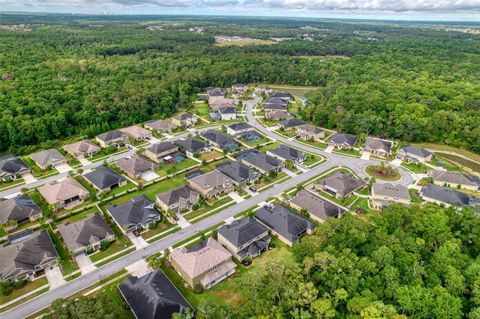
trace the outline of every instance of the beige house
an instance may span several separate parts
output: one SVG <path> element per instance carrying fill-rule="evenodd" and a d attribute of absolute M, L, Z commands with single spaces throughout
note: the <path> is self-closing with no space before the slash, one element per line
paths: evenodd
<path fill-rule="evenodd" d="M 297 127 L 296 130 L 297 136 L 305 140 L 309 140 L 318 141 L 324 138 L 325 138 L 325 132 L 322 128 L 314 126 L 307 124 Z"/>
<path fill-rule="evenodd" d="M 146 128 L 153 131 L 162 132 L 166 132 L 168 133 L 177 127 L 175 125 L 165 120 L 151 120 L 153 121 L 149 121 L 144 124 L 145 128 Z"/>
<path fill-rule="evenodd" d="M 126 173 L 128 177 L 135 179 L 142 179 L 144 173 L 148 173 L 154 171 L 158 169 L 159 165 L 143 156 L 135 155 L 130 156 L 132 157 L 123 158 L 117 162 L 116 166 L 119 167 L 122 171 Z"/>
<path fill-rule="evenodd" d="M 73 178 L 69 177 L 64 180 L 60 182 L 54 182 L 48 183 L 43 185 L 38 188 L 39 193 L 42 195 L 46 202 L 57 210 L 65 208 L 66 209 L 70 209 L 83 203 L 84 200 L 89 196 L 89 192 L 76 180 Z"/>
<path fill-rule="evenodd" d="M 218 97 L 214 96 L 216 97 L 210 97 L 208 102 L 211 109 L 211 110 L 215 112 L 222 108 L 228 107 L 235 108 L 236 108 L 236 106 L 234 100 L 232 99 L 222 97 Z"/>
<path fill-rule="evenodd" d="M 170 263 L 180 276 L 190 287 L 194 287 L 199 284 L 204 288 L 208 289 L 236 272 L 236 264 L 231 260 L 232 254 L 213 238 L 208 239 L 190 248 L 182 247 L 177 249 L 170 253 L 169 258 Z"/>
<path fill-rule="evenodd" d="M 190 187 L 185 185 L 178 188 L 161 193 L 156 196 L 156 202 L 157 206 L 161 208 L 163 212 L 167 212 L 170 210 L 177 212 L 187 211 L 191 209 L 193 205 L 197 204 L 199 199 L 199 194 Z"/>
<path fill-rule="evenodd" d="M 460 172 L 452 172 L 440 170 L 431 170 L 428 174 L 432 179 L 434 184 L 441 186 L 444 186 L 456 188 L 460 188 L 473 191 L 478 191 L 480 188 L 480 179 Z"/>
<path fill-rule="evenodd" d="M 91 156 L 101 151 L 100 147 L 89 140 L 83 140 L 78 142 L 70 144 L 63 146 L 63 148 L 66 152 L 75 157 L 79 159 Z"/>
<path fill-rule="evenodd" d="M 128 137 L 124 134 L 119 131 L 115 130 L 100 134 L 95 137 L 96 142 L 103 148 L 109 147 L 110 146 L 114 146 L 118 148 L 120 146 L 128 141 Z"/>
<path fill-rule="evenodd" d="M 222 194 L 227 194 L 234 191 L 234 185 L 233 180 L 216 170 L 197 176 L 189 180 L 189 185 L 196 191 L 204 198 L 211 198 L 216 197 Z"/>
<path fill-rule="evenodd" d="M 194 126 L 197 123 L 198 119 L 197 117 L 190 113 L 184 113 L 182 114 L 177 116 L 172 119 L 172 123 L 177 126 L 181 126 L 188 127 Z"/>
<path fill-rule="evenodd" d="M 377 183 L 373 185 L 372 190 L 371 201 L 374 208 L 380 209 L 390 205 L 398 203 L 402 204 L 409 205 L 411 200 L 408 188 L 402 185 L 395 185 L 388 183 Z"/>
<path fill-rule="evenodd" d="M 148 130 L 137 125 L 133 125 L 125 128 L 120 129 L 120 133 L 121 132 L 132 138 L 137 141 L 141 141 L 148 140 L 152 137 L 152 133 Z"/>
<path fill-rule="evenodd" d="M 174 144 L 170 142 L 161 142 L 154 144 L 149 147 L 145 150 L 144 155 L 148 158 L 157 163 L 161 163 L 164 162 L 164 158 L 169 155 L 175 153 L 179 151 L 178 145 Z"/>

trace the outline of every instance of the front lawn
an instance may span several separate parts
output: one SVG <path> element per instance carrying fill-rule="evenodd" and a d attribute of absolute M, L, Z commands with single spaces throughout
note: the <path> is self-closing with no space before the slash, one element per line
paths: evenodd
<path fill-rule="evenodd" d="M 319 156 L 317 156 L 307 153 L 307 157 L 305 161 L 302 163 L 306 166 L 309 167 L 314 164 L 320 161 L 323 161 L 323 158 Z"/>
<path fill-rule="evenodd" d="M 290 178 L 285 172 L 280 172 L 276 176 L 272 178 L 272 177 L 265 176 L 261 179 L 259 183 L 255 184 L 255 188 L 256 187 L 258 191 L 263 191 L 270 186 L 274 186 L 272 185 L 280 180 L 283 182 L 285 181 L 285 180 Z M 284 179 L 285 178 L 287 179 L 283 180 L 281 179 Z"/>
<path fill-rule="evenodd" d="M 353 149 L 346 149 L 338 150 L 340 149 L 336 149 L 332 152 L 339 154 L 352 156 L 357 157 L 361 157 L 361 153 L 357 150 Z"/>
<path fill-rule="evenodd" d="M 411 199 L 411 203 L 416 204 L 421 204 L 423 202 L 420 197 L 418 190 L 414 189 L 409 189 L 409 191 Z"/>
<path fill-rule="evenodd" d="M 38 288 L 48 284 L 48 280 L 45 276 L 29 282 L 25 285 L 19 288 L 13 290 L 10 294 L 6 295 L 0 295 L 0 304 L 3 304 L 13 300 L 17 298 L 21 297 L 25 294 Z"/>
<path fill-rule="evenodd" d="M 415 173 L 419 174 L 426 173 L 429 169 L 427 166 L 420 164 L 404 162 L 402 162 L 401 166 Z"/>
<path fill-rule="evenodd" d="M 0 181 L 0 190 L 6 189 L 9 188 L 20 185 L 25 183 L 24 179 L 20 177 L 14 180 L 13 179 L 5 181 Z"/>
<path fill-rule="evenodd" d="M 62 223 L 70 222 L 70 223 L 78 221 L 92 214 L 97 213 L 98 213 L 98 211 L 97 207 L 93 207 L 91 208 L 86 210 L 82 212 L 75 214 L 63 219 L 59 220 L 57 220 L 54 226 L 57 228 L 59 224 L 64 224 Z"/>
<path fill-rule="evenodd" d="M 173 165 L 161 164 L 159 168 L 159 169 L 155 172 L 161 176 L 165 176 L 171 174 L 184 170 L 199 164 L 198 162 L 192 159 L 188 158 L 186 158 L 181 162 Z"/>
<path fill-rule="evenodd" d="M 129 150 L 128 149 L 128 148 L 124 146 L 119 148 L 118 149 L 114 147 L 108 147 L 103 149 L 99 152 L 92 156 L 87 158 L 90 162 L 96 162 L 102 160 L 103 160 L 108 156 L 110 155 L 123 153 Z"/>
<path fill-rule="evenodd" d="M 59 263 L 62 267 L 62 272 L 64 276 L 73 272 L 79 269 L 75 262 L 73 260 L 72 256 L 65 247 L 60 235 L 54 232 L 50 225 L 47 229 L 51 239 L 53 243 L 58 254 L 59 259 Z"/>
<path fill-rule="evenodd" d="M 175 226 L 177 225 L 175 225 L 170 223 L 165 219 L 167 218 L 162 218 L 163 219 L 162 222 L 158 223 L 157 223 L 155 228 L 146 230 L 145 232 L 141 233 L 141 235 L 144 239 L 148 239 L 149 238 L 165 231 Z"/>
<path fill-rule="evenodd" d="M 395 181 L 400 180 L 401 176 L 396 169 L 390 166 L 386 165 L 370 165 L 365 168 L 365 172 L 370 176 L 375 178 L 379 180 L 388 181 Z"/>
<path fill-rule="evenodd" d="M 189 212 L 184 215 L 185 218 L 190 221 L 191 220 L 208 212 L 221 206 L 229 203 L 233 204 L 235 202 L 228 196 L 224 198 L 216 201 L 212 204 L 210 205 L 207 203 L 205 203 L 206 206 L 202 208 L 195 211 Z"/>
<path fill-rule="evenodd" d="M 44 170 L 40 170 L 42 169 L 27 155 L 25 155 L 21 157 L 29 167 L 33 175 L 37 178 L 41 178 L 52 175 L 56 174 L 59 172 L 54 168 L 52 168 Z"/>

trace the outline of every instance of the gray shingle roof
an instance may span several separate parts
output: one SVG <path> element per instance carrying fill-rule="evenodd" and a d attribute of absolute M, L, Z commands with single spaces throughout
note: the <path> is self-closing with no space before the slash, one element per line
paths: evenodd
<path fill-rule="evenodd" d="M 172 151 L 178 148 L 178 145 L 176 145 L 170 142 L 161 142 L 151 145 L 147 150 L 155 154 L 159 154 L 172 150 Z"/>
<path fill-rule="evenodd" d="M 206 147 L 206 143 L 197 139 L 192 138 L 188 138 L 186 139 L 181 140 L 177 140 L 176 139 L 175 144 L 182 147 L 187 151 L 191 153 L 195 153 L 200 152 Z"/>
<path fill-rule="evenodd" d="M 289 99 L 293 98 L 292 94 L 285 92 L 275 92 L 270 95 L 271 98 L 278 98 Z"/>
<path fill-rule="evenodd" d="M 322 220 L 325 220 L 329 217 L 339 217 L 344 211 L 343 209 L 336 205 L 317 196 L 306 190 L 300 190 L 296 195 L 291 201 L 294 204 L 306 210 L 311 214 Z"/>
<path fill-rule="evenodd" d="M 29 168 L 25 162 L 20 158 L 16 156 L 12 155 L 6 155 L 0 157 L 0 176 L 5 175 L 14 175 L 18 173 L 26 172 L 30 169 Z"/>
<path fill-rule="evenodd" d="M 31 158 L 42 167 L 43 167 L 54 164 L 54 163 L 65 160 L 65 158 L 58 150 L 54 149 L 47 149 L 49 150 L 44 150 L 30 155 Z"/>
<path fill-rule="evenodd" d="M 392 148 L 392 143 L 391 141 L 383 140 L 378 138 L 372 137 L 367 137 L 365 144 L 365 148 L 373 150 L 382 150 L 388 153 L 390 153 Z"/>
<path fill-rule="evenodd" d="M 175 125 L 167 121 L 163 120 L 153 120 L 145 123 L 145 127 L 153 129 L 159 131 L 166 131 L 175 128 Z"/>
<path fill-rule="evenodd" d="M 480 187 L 478 178 L 459 172 L 453 172 L 438 170 L 433 170 L 429 172 L 429 174 L 433 180 L 439 182 L 444 182 L 450 184 L 459 184 Z"/>
<path fill-rule="evenodd" d="M 395 198 L 410 200 L 410 195 L 407 187 L 404 186 L 399 184 L 394 185 L 390 183 L 375 183 L 373 186 L 373 192 L 377 195 L 392 197 L 397 197 Z"/>
<path fill-rule="evenodd" d="M 221 114 L 236 114 L 236 109 L 232 107 L 222 107 L 220 108 L 219 108 L 218 112 Z"/>
<path fill-rule="evenodd" d="M 265 227 L 256 221 L 252 217 L 248 217 L 243 219 L 234 221 L 231 224 L 222 226 L 217 232 L 221 235 L 237 248 L 247 243 L 267 230 Z"/>
<path fill-rule="evenodd" d="M 137 318 L 142 319 L 171 319 L 174 313 L 185 313 L 185 309 L 190 308 L 193 314 L 193 308 L 162 271 L 157 269 L 150 273 L 141 277 L 130 277 L 119 284 L 118 288 Z"/>
<path fill-rule="evenodd" d="M 273 157 L 266 154 L 267 153 L 256 151 L 258 150 L 250 149 L 236 155 L 235 158 L 238 160 L 243 160 L 251 165 L 264 171 L 269 172 L 276 169 L 282 165 L 281 161 Z"/>
<path fill-rule="evenodd" d="M 204 132 L 200 135 L 209 141 L 210 141 L 218 145 L 219 145 L 220 148 L 225 149 L 234 149 L 239 147 L 238 143 L 233 139 L 230 136 L 222 134 L 212 130 L 208 130 L 210 131 Z"/>
<path fill-rule="evenodd" d="M 145 225 L 156 220 L 160 217 L 159 213 L 153 208 L 154 203 L 147 198 L 143 195 L 136 197 L 126 203 L 118 205 L 113 205 L 108 207 L 107 210 L 121 227 L 127 226 L 132 227 L 138 225 Z"/>
<path fill-rule="evenodd" d="M 191 187 L 185 185 L 175 189 L 160 193 L 156 196 L 159 200 L 169 206 L 173 204 L 178 202 L 180 198 L 184 198 L 187 199 L 191 197 L 191 196 L 198 195 L 198 193 L 194 191 Z"/>
<path fill-rule="evenodd" d="M 429 151 L 425 149 L 413 145 L 409 145 L 401 148 L 404 152 L 408 153 L 413 154 L 420 157 L 425 158 L 433 154 Z"/>
<path fill-rule="evenodd" d="M 4 223 L 10 220 L 15 220 L 18 222 L 24 221 L 33 215 L 36 215 L 42 211 L 40 209 L 37 205 L 28 195 L 20 195 L 10 199 L 0 199 L 0 223 Z"/>
<path fill-rule="evenodd" d="M 354 176 L 350 173 L 336 172 L 335 173 L 319 181 L 318 184 L 322 186 L 326 186 L 331 188 L 332 190 L 336 190 L 336 192 L 342 196 L 350 193 L 356 189 L 364 185 L 366 183 L 362 179 Z"/>
<path fill-rule="evenodd" d="M 306 124 L 307 123 L 303 121 L 296 118 L 290 118 L 292 119 L 287 119 L 279 122 L 278 125 L 282 126 L 285 128 L 291 128 L 301 126 Z"/>
<path fill-rule="evenodd" d="M 109 168 L 102 165 L 98 167 L 93 171 L 85 174 L 82 176 L 89 182 L 99 189 L 103 190 L 113 186 L 121 183 L 126 180 L 124 176 L 121 175 Z"/>
<path fill-rule="evenodd" d="M 268 152 L 277 156 L 285 160 L 289 160 L 293 161 L 300 160 L 305 160 L 306 156 L 308 156 L 304 153 L 296 149 L 282 144 L 277 148 L 268 150 Z"/>
<path fill-rule="evenodd" d="M 268 103 L 264 105 L 264 109 L 269 110 L 286 110 L 287 108 L 287 106 L 283 104 L 277 103 Z"/>
<path fill-rule="evenodd" d="M 97 135 L 96 137 L 101 140 L 104 141 L 108 142 L 108 141 L 117 139 L 122 137 L 125 138 L 127 137 L 124 134 L 117 130 L 113 130 L 111 131 Z"/>
<path fill-rule="evenodd" d="M 349 134 L 339 133 L 334 133 L 328 142 L 333 143 L 339 145 L 346 145 L 352 147 L 354 146 L 358 139 L 358 136 Z"/>
<path fill-rule="evenodd" d="M 249 124 L 245 122 L 241 122 L 239 123 L 235 123 L 228 126 L 227 127 L 235 131 L 243 130 L 247 130 L 249 129 L 253 130 L 254 128 Z"/>
<path fill-rule="evenodd" d="M 237 161 L 233 162 L 230 162 L 218 164 L 216 168 L 219 171 L 232 179 L 238 183 L 242 183 L 248 180 L 255 179 L 259 178 L 259 173 L 243 164 L 242 164 Z"/>
<path fill-rule="evenodd" d="M 440 186 L 432 184 L 430 184 L 426 187 L 422 188 L 421 193 L 422 196 L 451 205 L 469 206 L 473 206 L 475 202 L 475 204 L 480 205 L 480 199 L 465 193 L 445 187 Z"/>
<path fill-rule="evenodd" d="M 127 173 L 135 176 L 136 175 L 146 172 L 150 170 L 154 170 L 157 166 L 157 164 L 151 161 L 145 157 L 137 155 L 134 155 L 129 158 L 122 158 L 118 163 L 117 161 L 117 166 Z"/>

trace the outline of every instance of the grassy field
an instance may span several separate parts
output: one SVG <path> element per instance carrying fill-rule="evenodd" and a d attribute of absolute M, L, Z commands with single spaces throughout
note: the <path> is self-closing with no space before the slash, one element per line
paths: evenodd
<path fill-rule="evenodd" d="M 240 46 L 259 45 L 271 45 L 276 44 L 276 42 L 271 40 L 255 39 L 244 39 L 246 40 L 234 41 L 216 41 L 215 46 L 223 47 L 228 46 Z"/>
<path fill-rule="evenodd" d="M 434 144 L 430 143 L 419 143 L 418 146 L 423 147 L 431 151 L 436 152 L 444 152 L 442 153 L 448 152 L 455 153 L 461 155 L 470 159 L 477 162 L 480 162 L 480 154 L 478 154 L 462 149 L 456 148 L 451 146 Z"/>
<path fill-rule="evenodd" d="M 223 205 L 235 202 L 229 197 L 225 197 L 225 198 L 215 201 L 212 205 L 206 204 L 207 206 L 201 209 L 195 210 L 197 211 L 190 212 L 184 215 L 184 216 L 187 220 L 191 220 L 206 213 Z"/>
<path fill-rule="evenodd" d="M 429 169 L 427 166 L 420 164 L 404 162 L 402 162 L 401 166 L 408 169 L 414 173 L 420 174 L 422 173 L 426 173 Z"/>
<path fill-rule="evenodd" d="M 156 172 L 158 174 L 161 176 L 165 176 L 171 174 L 175 172 L 181 171 L 183 170 L 199 164 L 198 162 L 192 159 L 188 158 L 187 158 L 181 162 L 174 165 L 170 165 L 162 164 Z"/>
<path fill-rule="evenodd" d="M 0 296 L 0 304 L 3 304 L 20 297 L 25 294 L 29 292 L 45 285 L 49 283 L 46 277 L 44 275 L 44 277 L 36 279 L 36 280 L 29 282 L 24 286 L 20 288 L 16 289 L 13 290 L 10 294 L 5 296 L 1 295 Z"/>
<path fill-rule="evenodd" d="M 203 160 L 208 161 L 222 157 L 224 155 L 223 153 L 216 150 L 213 150 L 210 152 L 200 154 L 199 159 L 203 161 Z"/>
<path fill-rule="evenodd" d="M 281 91 L 289 93 L 302 99 L 305 95 L 307 93 L 310 91 L 317 89 L 317 87 L 299 86 L 281 85 L 269 84 L 265 84 L 274 90 L 277 91 Z"/>
<path fill-rule="evenodd" d="M 444 159 L 453 163 L 469 169 L 475 172 L 480 174 L 480 163 L 470 160 L 467 159 L 463 157 L 452 154 L 441 152 L 435 152 L 435 155 L 440 159 Z"/>

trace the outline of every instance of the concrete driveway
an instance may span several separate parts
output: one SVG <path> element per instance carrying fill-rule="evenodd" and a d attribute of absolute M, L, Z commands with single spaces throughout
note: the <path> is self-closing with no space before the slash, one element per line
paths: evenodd
<path fill-rule="evenodd" d="M 237 203 L 243 202 L 244 200 L 244 198 L 237 194 L 238 193 L 232 192 L 228 194 L 230 198 L 231 198 Z"/>
<path fill-rule="evenodd" d="M 50 290 L 52 290 L 63 285 L 67 283 L 64 278 L 59 266 L 57 264 L 56 266 L 49 268 L 45 270 L 45 274 L 49 283 L 50 286 Z"/>
<path fill-rule="evenodd" d="M 190 226 L 191 224 L 180 214 L 178 214 L 176 215 L 178 219 L 177 224 L 178 225 L 182 228 L 182 229 Z"/>
<path fill-rule="evenodd" d="M 81 158 L 80 160 L 79 158 L 79 162 L 83 165 L 89 165 L 91 162 L 89 160 L 85 158 Z"/>
<path fill-rule="evenodd" d="M 136 248 L 136 250 L 139 250 L 148 246 L 149 245 L 141 236 L 137 237 L 132 233 L 130 233 L 129 232 L 128 237 L 132 242 Z"/>
<path fill-rule="evenodd" d="M 133 276 L 140 277 L 141 277 L 147 274 L 152 271 L 152 270 L 148 264 L 144 259 L 142 259 L 124 268 Z"/>
<path fill-rule="evenodd" d="M 80 269 L 82 275 L 86 274 L 96 269 L 96 266 L 94 266 L 88 255 L 84 254 L 80 254 L 75 257 L 75 259 Z"/>
<path fill-rule="evenodd" d="M 328 153 L 332 153 L 333 149 L 334 151 L 334 146 L 330 145 L 326 147 L 325 152 Z"/>
<path fill-rule="evenodd" d="M 26 184 L 28 184 L 36 182 L 37 180 L 32 174 L 28 173 L 28 174 L 23 175 L 23 178 Z"/>
<path fill-rule="evenodd" d="M 293 177 L 297 176 L 297 174 L 286 168 L 283 168 L 282 171 L 288 175 L 288 176 Z"/>
<path fill-rule="evenodd" d="M 369 160 L 370 158 L 371 153 L 366 151 L 363 151 L 361 157 L 362 160 Z"/>
<path fill-rule="evenodd" d="M 60 173 L 68 172 L 72 170 L 73 168 L 67 164 L 63 164 L 55 166 L 55 169 Z"/>
<path fill-rule="evenodd" d="M 394 166 L 398 167 L 402 164 L 402 160 L 400 159 L 395 159 L 391 161 L 390 164 Z"/>

